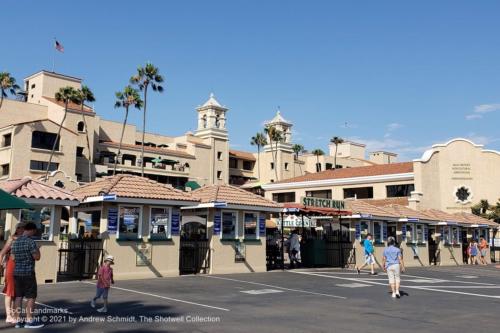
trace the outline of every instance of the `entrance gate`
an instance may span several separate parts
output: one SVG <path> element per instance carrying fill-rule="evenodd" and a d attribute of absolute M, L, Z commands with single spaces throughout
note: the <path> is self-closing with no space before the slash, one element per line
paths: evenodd
<path fill-rule="evenodd" d="M 190 274 L 205 274 L 209 273 L 210 263 L 210 242 L 206 236 L 206 227 L 204 224 L 197 222 L 190 222 L 182 225 L 182 230 L 180 243 L 179 264 L 179 271 L 181 275 Z"/>
<path fill-rule="evenodd" d="M 73 239 L 71 240 L 63 241 L 59 250 L 59 261 L 57 281 L 65 281 L 89 279 L 93 278 L 97 272 L 99 266 L 102 261 L 103 249 L 103 242 L 99 239 Z"/>
<path fill-rule="evenodd" d="M 334 267 L 347 268 L 351 266 L 355 266 L 356 262 L 355 253 L 355 248 L 353 242 L 351 242 L 350 237 L 349 229 L 348 225 L 341 225 L 341 230 L 333 230 L 332 232 L 325 234 L 325 243 L 327 266 Z"/>

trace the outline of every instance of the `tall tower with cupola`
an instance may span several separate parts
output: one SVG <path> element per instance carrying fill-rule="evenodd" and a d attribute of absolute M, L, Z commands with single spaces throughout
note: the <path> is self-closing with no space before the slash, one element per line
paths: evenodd
<path fill-rule="evenodd" d="M 292 141 L 292 128 L 293 124 L 282 116 L 279 108 L 274 118 L 264 123 L 267 130 L 267 140 L 268 144 L 264 146 L 264 152 L 265 154 L 263 168 L 265 170 L 260 177 L 260 182 L 272 182 L 290 178 L 293 174 L 293 168 L 295 167 Z M 278 140 L 272 140 L 269 134 L 275 130 L 278 134 Z M 273 131 L 269 131 L 272 127 Z"/>
<path fill-rule="evenodd" d="M 212 93 L 207 101 L 202 105 L 197 108 L 198 118 L 198 126 L 195 135 L 205 141 L 205 143 L 211 146 L 212 150 L 208 167 L 207 180 L 207 184 L 227 184 L 229 181 L 229 153 L 228 132 L 226 126 L 226 114 L 228 109 L 220 104 Z"/>

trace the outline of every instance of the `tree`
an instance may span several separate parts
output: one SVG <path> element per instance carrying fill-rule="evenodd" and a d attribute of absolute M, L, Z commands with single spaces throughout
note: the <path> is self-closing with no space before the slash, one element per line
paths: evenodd
<path fill-rule="evenodd" d="M 20 89 L 19 85 L 16 84 L 16 82 L 15 78 L 11 77 L 9 72 L 0 72 L 0 109 L 2 106 L 4 98 L 8 97 L 7 92 L 8 92 L 12 95 L 16 95 L 18 90 Z"/>
<path fill-rule="evenodd" d="M 319 156 L 320 156 L 324 155 L 324 151 L 320 149 L 315 149 L 311 152 L 316 156 L 317 160 L 316 167 L 316 172 L 322 171 L 321 170 L 321 165 L 319 161 Z"/>
<path fill-rule="evenodd" d="M 84 106 L 85 102 L 94 102 L 95 100 L 93 93 L 88 86 L 82 85 L 82 87 L 76 91 L 76 96 L 81 107 L 81 114 L 84 125 L 86 135 L 86 139 L 88 152 L 88 172 L 89 182 L 93 181 L 92 180 L 92 172 L 91 168 L 92 158 L 92 153 L 90 145 L 89 133 L 84 112 Z"/>
<path fill-rule="evenodd" d="M 480 202 L 473 206 L 471 208 L 472 213 L 481 217 L 495 221 L 496 223 L 500 223 L 500 199 L 498 199 L 497 203 L 494 205 L 490 205 L 488 201 L 489 200 L 481 199 Z"/>
<path fill-rule="evenodd" d="M 337 167 L 337 155 L 338 145 L 343 143 L 345 141 L 340 137 L 334 136 L 330 141 L 330 142 L 335 144 L 335 148 L 334 163 L 334 169 L 338 168 Z"/>
<path fill-rule="evenodd" d="M 267 136 L 268 136 L 271 147 L 271 152 L 273 160 L 276 179 L 277 182 L 279 179 L 277 168 L 277 161 L 278 143 L 283 141 L 283 139 L 282 132 L 278 130 L 275 126 L 271 125 L 266 127 L 265 127 L 264 131 Z M 275 151 L 273 148 L 273 141 L 275 144 Z"/>
<path fill-rule="evenodd" d="M 67 116 L 68 104 L 72 102 L 73 103 L 78 103 L 78 99 L 77 90 L 70 86 L 66 86 L 59 89 L 59 91 L 55 93 L 55 98 L 56 100 L 64 103 L 64 113 L 63 118 L 60 123 L 56 137 L 53 144 L 53 148 L 52 148 L 47 167 L 45 177 L 45 181 L 47 181 L 49 172 L 50 172 L 50 168 L 55 150 L 59 142 L 61 130 Z"/>
<path fill-rule="evenodd" d="M 129 109 L 131 106 L 139 110 L 142 108 L 143 104 L 138 91 L 129 85 L 124 88 L 123 92 L 116 92 L 116 97 L 115 108 L 123 107 L 125 110 L 125 115 L 123 123 L 118 149 L 118 153 L 115 158 L 114 165 L 113 174 L 115 176 L 118 159 L 120 159 L 122 142 L 127 121 L 128 117 Z"/>
<path fill-rule="evenodd" d="M 152 64 L 148 63 L 143 67 L 139 67 L 137 70 L 137 74 L 131 77 L 130 83 L 138 86 L 139 90 L 143 92 L 143 126 L 141 146 L 141 176 L 144 177 L 144 150 L 146 123 L 147 99 L 147 94 L 149 85 L 153 90 L 153 91 L 161 93 L 165 89 L 159 84 L 164 81 L 163 77 L 159 73 L 159 69 Z"/>
<path fill-rule="evenodd" d="M 294 144 L 292 148 L 292 149 L 294 152 L 295 156 L 294 156 L 296 160 L 298 160 L 299 154 L 303 152 L 304 150 L 304 146 L 300 144 Z"/>
<path fill-rule="evenodd" d="M 292 147 L 293 152 L 294 150 L 294 158 L 297 162 L 299 158 L 299 154 L 304 152 L 305 150 L 304 146 L 300 144 L 294 144 Z M 300 173 L 302 174 L 302 170 L 301 165 L 302 164 L 298 163 L 300 169 Z M 293 174 L 295 178 L 295 164 L 293 167 Z"/>
<path fill-rule="evenodd" d="M 253 145 L 257 146 L 258 154 L 258 162 L 257 160 L 258 166 L 258 178 L 260 181 L 260 148 L 266 145 L 267 144 L 267 140 L 264 133 L 258 132 L 256 135 L 251 138 L 251 145 Z"/>

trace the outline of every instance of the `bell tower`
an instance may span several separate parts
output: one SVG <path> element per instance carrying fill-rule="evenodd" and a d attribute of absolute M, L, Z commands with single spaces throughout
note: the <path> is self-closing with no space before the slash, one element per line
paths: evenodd
<path fill-rule="evenodd" d="M 226 113 L 228 109 L 221 105 L 216 99 L 213 92 L 204 104 L 196 109 L 198 114 L 198 125 L 194 135 L 202 139 L 206 144 L 211 146 L 211 150 L 209 160 L 206 165 L 207 175 L 207 184 L 229 184 L 229 145 L 228 132 L 226 126 Z"/>

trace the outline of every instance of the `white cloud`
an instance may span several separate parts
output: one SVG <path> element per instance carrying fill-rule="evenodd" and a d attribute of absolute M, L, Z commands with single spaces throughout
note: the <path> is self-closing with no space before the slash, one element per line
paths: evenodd
<path fill-rule="evenodd" d="M 500 139 L 498 138 L 494 138 L 482 135 L 479 135 L 473 132 L 471 132 L 465 137 L 474 143 L 476 144 L 487 145 L 495 142 L 500 141 Z"/>
<path fill-rule="evenodd" d="M 484 114 L 500 110 L 500 103 L 496 103 L 492 104 L 483 104 L 475 106 L 472 114 L 469 114 L 465 116 L 466 120 L 480 119 L 482 118 Z"/>

